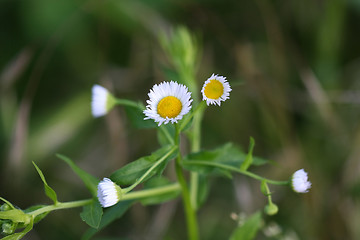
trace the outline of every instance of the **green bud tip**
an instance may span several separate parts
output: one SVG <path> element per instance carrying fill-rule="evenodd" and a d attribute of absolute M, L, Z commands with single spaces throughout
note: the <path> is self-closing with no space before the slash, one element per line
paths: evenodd
<path fill-rule="evenodd" d="M 270 203 L 266 206 L 265 206 L 264 210 L 266 214 L 271 216 L 277 214 L 278 210 L 278 206 L 277 205 L 273 203 Z"/>
<path fill-rule="evenodd" d="M 7 235 L 9 235 L 13 233 L 14 233 L 15 229 L 16 229 L 16 225 L 12 223 L 6 222 L 2 224 L 2 232 Z"/>
<path fill-rule="evenodd" d="M 1 204 L 0 211 L 4 211 L 11 210 L 11 207 L 6 203 L 5 202 L 2 206 Z"/>

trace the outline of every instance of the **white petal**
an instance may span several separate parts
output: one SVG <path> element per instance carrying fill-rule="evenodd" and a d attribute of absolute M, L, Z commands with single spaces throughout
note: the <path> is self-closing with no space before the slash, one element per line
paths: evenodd
<path fill-rule="evenodd" d="M 116 184 L 109 179 L 108 178 L 104 178 L 98 185 L 98 190 L 97 195 L 100 203 L 105 209 L 105 207 L 109 207 L 115 205 L 119 200 L 119 195 L 118 191 L 116 187 Z"/>
<path fill-rule="evenodd" d="M 206 80 L 201 91 L 203 96 L 203 100 L 205 100 L 207 104 L 208 105 L 213 104 L 213 105 L 217 104 L 219 107 L 221 104 L 221 102 L 226 100 L 229 99 L 230 92 L 232 91 L 232 90 L 229 83 L 227 82 L 226 77 L 220 76 L 213 74 L 212 73 L 211 77 Z M 205 94 L 205 88 L 208 83 L 210 83 L 211 80 L 216 80 L 220 82 L 223 86 L 223 93 L 219 98 L 215 99 L 208 98 Z"/>
<path fill-rule="evenodd" d="M 295 191 L 299 193 L 304 193 L 308 192 L 311 187 L 311 183 L 312 182 L 308 181 L 308 176 L 304 169 L 300 169 L 293 174 L 292 179 L 292 186 L 294 190 Z"/>
<path fill-rule="evenodd" d="M 173 81 L 169 82 L 163 82 L 159 84 L 155 84 L 148 94 L 149 98 L 146 102 L 147 102 L 146 110 L 143 111 L 146 117 L 145 116 L 144 120 L 151 119 L 158 123 L 158 127 L 162 124 L 168 124 L 169 122 L 174 123 L 182 119 L 182 117 L 190 111 L 192 99 L 191 98 L 191 94 L 186 86 Z M 182 108 L 179 114 L 175 117 L 171 118 L 167 117 L 165 118 L 160 116 L 160 115 L 157 111 L 157 106 L 161 100 L 168 96 L 173 96 L 180 100 L 181 104 L 182 104 Z"/>
<path fill-rule="evenodd" d="M 92 89 L 92 103 L 91 101 L 92 115 L 95 117 L 100 117 L 106 114 L 107 112 L 107 104 L 108 94 L 109 94 L 108 90 L 103 87 L 99 85 L 94 85 Z"/>

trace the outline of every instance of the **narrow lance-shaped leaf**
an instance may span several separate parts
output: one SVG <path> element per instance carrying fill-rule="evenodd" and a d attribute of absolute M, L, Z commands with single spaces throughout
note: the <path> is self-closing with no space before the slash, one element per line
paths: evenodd
<path fill-rule="evenodd" d="M 200 173 L 207 174 L 211 173 L 220 174 L 231 177 L 231 171 L 219 168 L 211 165 L 212 164 L 219 164 L 233 167 L 239 169 L 246 159 L 247 155 L 242 149 L 235 145 L 231 143 L 227 143 L 213 150 L 204 150 L 199 152 L 191 153 L 185 157 L 182 163 L 185 168 L 191 171 L 195 171 Z M 267 163 L 267 160 L 257 157 L 253 157 L 253 161 L 252 164 L 259 166 Z M 198 162 L 200 164 L 194 164 Z M 210 163 L 208 165 L 205 163 Z"/>
<path fill-rule="evenodd" d="M 266 180 L 262 180 L 261 182 L 260 189 L 262 193 L 266 196 L 270 195 L 269 191 L 268 193 L 268 188 Z"/>
<path fill-rule="evenodd" d="M 254 139 L 251 137 L 250 136 L 250 141 L 249 150 L 244 162 L 242 164 L 240 168 L 240 169 L 245 171 L 249 168 L 253 161 L 253 155 L 252 157 L 253 151 L 253 150 L 255 143 Z"/>
<path fill-rule="evenodd" d="M 90 226 L 96 229 L 99 227 L 103 213 L 103 210 L 97 199 L 94 199 L 91 204 L 87 205 L 85 205 L 81 214 L 80 215 L 81 219 L 87 223 Z"/>
<path fill-rule="evenodd" d="M 38 173 L 42 180 L 44 184 L 44 186 L 45 192 L 48 197 L 53 200 L 54 204 L 56 204 L 58 203 L 57 196 L 56 192 L 48 185 L 44 176 L 42 172 L 34 162 L 32 162 Z"/>
<path fill-rule="evenodd" d="M 94 197 L 98 196 L 97 195 L 97 185 L 99 182 L 99 180 L 93 176 L 86 172 L 80 168 L 69 158 L 65 156 L 60 154 L 56 154 L 56 156 L 66 162 L 72 169 L 81 179 Z"/>

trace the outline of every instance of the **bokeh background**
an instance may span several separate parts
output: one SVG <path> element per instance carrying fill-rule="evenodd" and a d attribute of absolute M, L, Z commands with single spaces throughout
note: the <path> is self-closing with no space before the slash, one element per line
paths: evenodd
<path fill-rule="evenodd" d="M 288 179 L 294 171 L 305 167 L 313 184 L 311 191 L 302 195 L 296 194 L 286 187 L 272 187 L 274 201 L 280 208 L 278 215 L 265 218 L 263 231 L 259 231 L 258 239 L 308 239 L 327 240 L 360 239 L 360 160 L 360 0 L 257 0 L 229 1 L 201 0 L 196 1 L 159 0 L 1 0 L 0 8 L 0 195 L 21 208 L 41 203 L 49 203 L 43 192 L 42 184 L 30 161 L 35 161 L 43 171 L 49 184 L 56 190 L 62 202 L 90 197 L 85 187 L 65 163 L 55 157 L 55 153 L 61 153 L 70 157 L 81 167 L 99 178 L 109 175 L 124 164 L 157 149 L 155 130 L 133 128 L 122 107 L 117 107 L 105 118 L 93 119 L 90 112 L 91 86 L 98 83 L 108 88 L 118 97 L 145 102 L 147 93 L 154 83 L 169 79 L 172 67 L 158 40 L 158 34 L 180 25 L 185 26 L 195 35 L 201 49 L 197 77 L 199 87 L 213 72 L 225 76 L 233 86 L 230 100 L 218 107 L 209 107 L 204 118 L 202 148 L 209 149 L 230 141 L 247 148 L 250 135 L 256 139 L 255 155 L 272 160 L 272 164 L 251 170 L 267 177 L 280 180 Z M 233 180 L 221 178 L 214 179 L 208 200 L 199 212 L 202 239 L 227 239 L 237 224 L 230 216 L 249 214 L 263 208 L 266 202 L 257 181 L 241 176 L 234 176 Z M 186 239 L 183 211 L 178 200 L 163 205 L 146 207 L 137 204 L 121 218 L 97 235 L 97 239 Z M 35 227 L 25 239 L 79 239 L 88 227 L 79 217 L 80 208 L 52 213 Z"/>

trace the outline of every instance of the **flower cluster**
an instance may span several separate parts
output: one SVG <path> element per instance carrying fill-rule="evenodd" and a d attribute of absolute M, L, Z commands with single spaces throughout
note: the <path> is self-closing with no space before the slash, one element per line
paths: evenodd
<path fill-rule="evenodd" d="M 150 99 L 146 101 L 148 104 L 144 113 L 146 115 L 145 119 L 152 119 L 160 125 L 170 123 L 176 123 L 183 118 L 183 116 L 190 111 L 192 99 L 190 99 L 191 95 L 187 87 L 172 81 L 170 82 L 163 82 L 158 85 L 155 85 L 150 91 L 148 95 Z M 207 104 L 216 104 L 220 106 L 221 101 L 229 100 L 229 94 L 231 90 L 230 86 L 225 77 L 213 74 L 210 78 L 205 81 L 202 90 L 203 100 L 205 100 Z"/>
<path fill-rule="evenodd" d="M 192 107 L 191 91 L 185 85 L 170 81 L 154 85 L 148 94 L 149 100 L 146 101 L 147 105 L 143 112 L 145 116 L 144 120 L 151 119 L 159 125 L 171 123 L 174 124 L 181 120 L 185 115 L 189 113 Z M 213 74 L 205 81 L 201 90 L 202 95 L 202 99 L 208 105 L 216 105 L 220 106 L 222 102 L 227 100 L 232 90 L 225 77 Z M 108 113 L 116 103 L 122 102 L 116 99 L 104 88 L 96 84 L 92 90 L 92 113 L 94 117 L 99 117 Z M 106 177 L 98 185 L 98 197 L 99 201 L 104 208 L 112 206 L 121 200 L 123 194 L 125 194 L 119 186 Z M 300 193 L 308 192 L 311 187 L 311 184 L 305 171 L 302 169 L 295 172 L 292 177 L 290 182 L 294 191 Z M 266 209 L 267 213 L 271 215 L 277 213 L 277 206 L 271 202 Z"/>

